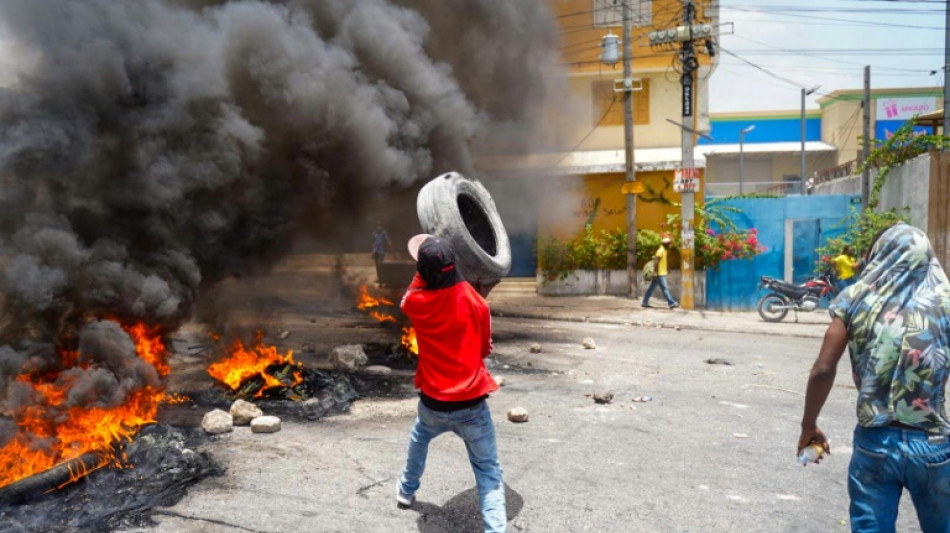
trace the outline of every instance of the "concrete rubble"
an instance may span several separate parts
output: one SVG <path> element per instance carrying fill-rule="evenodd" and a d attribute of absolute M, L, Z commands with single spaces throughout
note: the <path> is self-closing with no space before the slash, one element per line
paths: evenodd
<path fill-rule="evenodd" d="M 233 420 L 233 424 L 237 426 L 248 426 L 252 420 L 263 415 L 262 410 L 254 404 L 244 400 L 238 399 L 231 405 L 230 414 Z"/>
<path fill-rule="evenodd" d="M 347 371 L 354 371 L 368 362 L 368 358 L 361 345 L 342 345 L 334 348 L 330 354 L 330 362 L 334 368 Z"/>
<path fill-rule="evenodd" d="M 265 416 L 267 415 L 258 417 L 251 421 L 250 425 L 252 433 L 272 433 L 280 431 L 281 427 L 281 419 L 275 416 Z"/>
<path fill-rule="evenodd" d="M 516 407 L 509 410 L 507 414 L 508 420 L 515 423 L 523 423 L 528 422 L 529 416 L 528 412 L 525 408 L 521 407 Z"/>
<path fill-rule="evenodd" d="M 215 409 L 205 414 L 202 420 L 201 426 L 204 431 L 209 434 L 218 434 L 227 433 L 233 431 L 233 420 L 231 414 L 219 409 Z"/>

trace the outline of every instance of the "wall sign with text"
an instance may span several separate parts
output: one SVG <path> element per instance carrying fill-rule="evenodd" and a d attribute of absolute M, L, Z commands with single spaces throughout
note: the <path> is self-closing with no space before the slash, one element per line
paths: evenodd
<path fill-rule="evenodd" d="M 673 188 L 674 192 L 696 192 L 699 190 L 700 176 L 700 170 L 697 168 L 679 168 L 674 170 L 674 177 Z"/>

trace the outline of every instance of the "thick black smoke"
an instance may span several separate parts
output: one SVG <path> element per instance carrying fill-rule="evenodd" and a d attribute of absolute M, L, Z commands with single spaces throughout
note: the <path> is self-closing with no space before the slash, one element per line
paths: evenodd
<path fill-rule="evenodd" d="M 6 0 L 0 3 L 0 36 L 22 56 L 0 80 L 13 80 L 0 90 L 0 231 L 4 295 L 0 356 L 0 394 L 7 386 L 2 380 L 55 353 L 52 346 L 75 349 L 93 333 L 79 334 L 92 317 L 111 317 L 174 328 L 188 317 L 202 288 L 221 279 L 265 269 L 287 251 L 303 217 L 319 211 L 324 231 L 332 230 L 335 212 L 355 216 L 364 198 L 405 187 L 448 170 L 474 171 L 474 153 L 530 145 L 538 125 L 548 71 L 554 62 L 556 26 L 543 0 L 296 0 L 287 2 L 152 0 Z M 103 396 L 95 386 L 83 398 L 102 403 Z M 125 333 L 108 330 L 112 342 Z M 95 367 L 109 370 L 108 361 L 97 361 Z"/>

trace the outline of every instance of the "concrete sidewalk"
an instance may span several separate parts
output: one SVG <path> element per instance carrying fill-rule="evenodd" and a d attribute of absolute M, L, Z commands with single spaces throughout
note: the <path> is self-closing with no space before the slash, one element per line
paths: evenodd
<path fill-rule="evenodd" d="M 532 283 L 504 281 L 490 293 L 488 300 L 494 316 L 505 317 L 630 325 L 634 326 L 715 331 L 814 338 L 822 338 L 830 320 L 827 310 L 819 310 L 809 313 L 799 313 L 797 323 L 795 313 L 791 312 L 782 322 L 774 323 L 765 322 L 756 312 L 725 312 L 641 307 L 639 300 L 609 296 L 563 297 L 547 297 L 538 295 L 534 290 Z M 654 305 L 662 305 L 661 300 L 653 299 Z"/>

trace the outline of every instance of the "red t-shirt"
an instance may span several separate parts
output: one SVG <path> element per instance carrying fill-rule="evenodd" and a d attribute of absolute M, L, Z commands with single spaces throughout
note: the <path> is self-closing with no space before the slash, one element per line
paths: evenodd
<path fill-rule="evenodd" d="M 468 282 L 460 282 L 446 289 L 425 290 L 425 282 L 417 272 L 401 304 L 402 311 L 411 321 L 416 333 L 419 352 L 419 361 L 415 376 L 415 387 L 431 398 L 442 401 L 464 401 L 483 396 L 498 389 L 497 384 L 486 369 L 483 359 L 491 352 L 491 320 L 487 302 Z"/>

